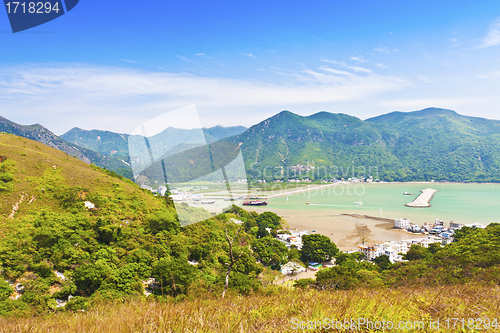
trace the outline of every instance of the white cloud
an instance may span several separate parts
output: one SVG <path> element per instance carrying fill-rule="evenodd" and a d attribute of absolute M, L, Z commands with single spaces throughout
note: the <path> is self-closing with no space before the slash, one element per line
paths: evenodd
<path fill-rule="evenodd" d="M 350 58 L 350 60 L 359 62 L 360 63 L 364 63 L 368 61 L 366 60 L 361 56 L 354 56 Z"/>
<path fill-rule="evenodd" d="M 197 53 L 196 56 L 204 56 L 207 54 L 203 53 Z"/>
<path fill-rule="evenodd" d="M 356 72 L 368 73 L 372 73 L 373 72 L 369 69 L 361 67 L 353 66 L 352 67 L 348 67 L 351 69 Z"/>
<path fill-rule="evenodd" d="M 346 65 L 346 63 L 342 61 L 338 61 L 325 59 L 321 59 L 321 61 L 335 64 L 345 67 Z"/>
<path fill-rule="evenodd" d="M 137 64 L 141 64 L 141 62 L 131 60 L 125 59 L 120 59 L 121 61 L 131 63 Z"/>
<path fill-rule="evenodd" d="M 299 105 L 353 101 L 369 98 L 380 93 L 401 89 L 409 85 L 408 81 L 400 77 L 380 75 L 365 71 L 361 75 L 324 67 L 317 70 L 306 70 L 299 72 L 289 72 L 286 77 L 280 75 L 275 82 L 258 80 L 206 77 L 183 73 L 154 72 L 120 67 L 68 64 L 38 65 L 30 66 L 0 67 L 0 99 L 2 103 L 2 116 L 23 124 L 39 122 L 58 133 L 62 133 L 74 126 L 106 129 L 119 132 L 128 132 L 143 121 L 173 109 L 196 103 L 200 112 L 204 112 L 223 125 L 241 124 L 241 118 L 251 116 L 250 124 L 262 120 L 264 116 L 259 110 L 274 108 L 278 111 L 281 106 L 290 108 Z"/>
<path fill-rule="evenodd" d="M 192 62 L 193 61 L 184 56 L 178 55 L 176 55 L 176 57 L 184 61 L 188 62 Z"/>
<path fill-rule="evenodd" d="M 500 18 L 498 18 L 491 24 L 487 34 L 486 35 L 483 39 L 481 43 L 480 48 L 485 48 L 493 46 L 497 46 L 500 45 Z"/>
<path fill-rule="evenodd" d="M 240 53 L 240 55 L 242 55 L 255 58 L 256 56 L 250 53 Z"/>
<path fill-rule="evenodd" d="M 385 69 L 390 67 L 381 63 L 377 63 L 379 64 L 376 64 L 376 67 L 380 68 L 384 68 Z"/>
<path fill-rule="evenodd" d="M 382 47 L 378 47 L 373 49 L 376 51 L 382 53 L 388 54 L 392 53 L 386 48 Z"/>
<path fill-rule="evenodd" d="M 450 109 L 461 108 L 465 106 L 474 106 L 497 102 L 500 100 L 499 98 L 485 97 L 453 97 L 449 98 L 438 98 L 416 99 L 396 99 L 382 102 L 378 105 L 385 107 L 389 107 L 395 110 L 407 110 L 409 111 L 422 109 L 430 107 L 440 107 Z"/>

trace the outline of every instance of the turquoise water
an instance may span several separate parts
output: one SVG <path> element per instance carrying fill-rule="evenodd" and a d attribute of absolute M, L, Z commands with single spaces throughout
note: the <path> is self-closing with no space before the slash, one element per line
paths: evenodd
<path fill-rule="evenodd" d="M 412 223 L 422 223 L 426 221 L 433 221 L 438 218 L 448 222 L 453 221 L 461 223 L 480 223 L 487 224 L 493 222 L 500 222 L 500 184 L 420 184 L 411 183 L 407 184 L 396 183 L 398 184 L 347 184 L 291 195 L 270 199 L 269 203 L 273 208 L 282 209 L 308 211 L 330 211 L 334 214 L 350 213 L 384 217 L 389 218 L 410 218 Z M 431 202 L 431 208 L 412 208 L 404 206 L 415 199 L 424 188 L 432 188 L 438 191 L 434 196 Z M 358 201 L 362 201 L 363 205 L 353 204 Z M 402 195 L 405 191 L 414 195 Z"/>

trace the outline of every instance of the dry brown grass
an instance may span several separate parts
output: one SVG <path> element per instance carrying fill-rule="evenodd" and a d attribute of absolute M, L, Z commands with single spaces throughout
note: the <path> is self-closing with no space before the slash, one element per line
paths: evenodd
<path fill-rule="evenodd" d="M 500 289 L 494 288 L 471 286 L 407 289 L 387 289 L 344 291 L 293 290 L 277 287 L 271 295 L 259 295 L 245 296 L 230 295 L 222 300 L 210 295 L 202 296 L 176 303 L 172 302 L 164 303 L 137 300 L 121 304 L 102 304 L 84 313 L 57 313 L 44 318 L 38 317 L 23 319 L 0 319 L 0 332 L 186 332 L 291 332 L 291 318 L 307 321 L 328 318 L 339 320 L 364 317 L 374 321 L 383 319 L 395 322 L 404 321 L 423 321 L 427 324 L 431 320 L 453 318 L 498 318 L 500 314 Z M 417 330 L 414 332 L 458 332 L 462 330 L 446 329 L 443 324 L 440 330 Z M 480 330 L 485 332 L 498 330 Z"/>

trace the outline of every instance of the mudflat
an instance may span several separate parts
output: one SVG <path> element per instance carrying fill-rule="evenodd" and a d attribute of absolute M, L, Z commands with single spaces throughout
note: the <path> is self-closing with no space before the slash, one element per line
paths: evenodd
<path fill-rule="evenodd" d="M 382 243 L 386 241 L 398 241 L 406 239 L 415 239 L 428 237 L 426 235 L 418 234 L 414 234 L 403 231 L 392 229 L 393 223 L 365 218 L 360 218 L 344 215 L 336 215 L 331 212 L 325 211 L 298 211 L 274 209 L 271 205 L 266 207 L 253 207 L 253 210 L 259 213 L 266 211 L 271 211 L 277 214 L 286 220 L 291 230 L 298 231 L 307 230 L 311 235 L 315 229 L 316 233 L 326 235 L 343 251 L 350 251 L 357 250 L 361 242 L 362 235 L 359 235 L 356 225 L 363 224 L 369 229 L 364 233 L 365 244 L 373 244 Z"/>

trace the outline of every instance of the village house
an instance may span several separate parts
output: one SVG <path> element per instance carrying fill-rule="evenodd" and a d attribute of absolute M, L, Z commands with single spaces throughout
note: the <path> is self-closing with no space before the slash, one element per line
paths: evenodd
<path fill-rule="evenodd" d="M 411 224 L 409 219 L 405 219 L 401 218 L 399 219 L 395 219 L 394 226 L 394 228 L 401 229 L 405 229 L 409 228 Z"/>

